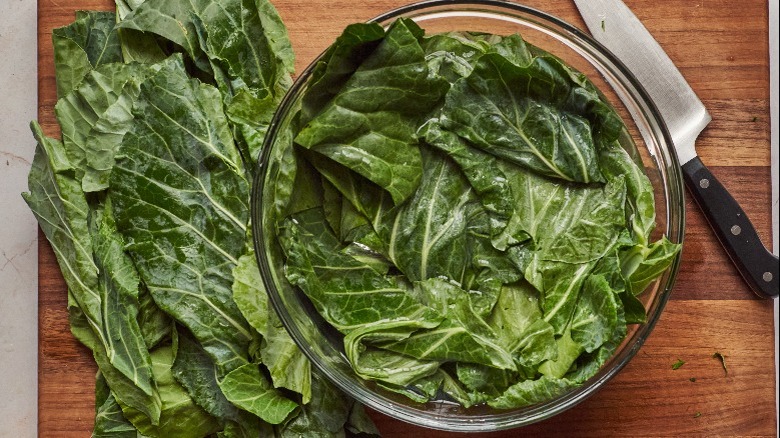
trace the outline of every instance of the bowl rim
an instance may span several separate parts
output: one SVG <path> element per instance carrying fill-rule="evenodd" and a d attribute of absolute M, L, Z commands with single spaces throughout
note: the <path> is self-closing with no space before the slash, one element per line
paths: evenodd
<path fill-rule="evenodd" d="M 353 375 L 349 379 L 325 365 L 313 350 L 307 347 L 306 339 L 287 310 L 274 282 L 271 265 L 265 253 L 264 232 L 261 219 L 265 202 L 261 202 L 273 143 L 283 125 L 285 115 L 291 110 L 316 65 L 326 53 L 327 49 L 310 62 L 295 80 L 282 99 L 268 127 L 256 165 L 252 188 L 250 209 L 255 256 L 269 300 L 288 333 L 321 375 L 357 401 L 386 415 L 419 426 L 446 431 L 461 432 L 497 431 L 528 425 L 556 415 L 575 406 L 595 393 L 625 367 L 640 349 L 658 321 L 668 301 L 678 273 L 682 251 L 678 252 L 674 260 L 660 279 L 654 309 L 633 336 L 634 342 L 627 348 L 618 351 L 586 383 L 562 395 L 522 410 L 522 417 L 518 416 L 518 410 L 509 410 L 486 417 L 448 417 L 433 413 L 420 417 L 421 410 L 409 408 L 351 381 L 360 377 Z M 627 89 L 616 94 L 623 103 L 628 99 L 639 106 L 654 132 L 648 135 L 660 142 L 655 160 L 660 172 L 665 175 L 662 185 L 666 202 L 666 229 L 663 234 L 673 242 L 683 244 L 685 224 L 685 195 L 681 170 L 667 126 L 649 95 L 627 67 L 612 53 L 588 34 L 558 17 L 536 8 L 504 0 L 423 0 L 394 8 L 365 22 L 382 24 L 400 17 L 415 18 L 433 15 L 430 11 L 457 8 L 465 14 L 475 14 L 495 18 L 499 14 L 511 13 L 515 20 L 526 20 L 531 17 L 555 28 L 554 32 L 577 43 L 576 52 L 583 56 L 583 49 L 590 64 L 597 62 L 599 73 L 604 74 L 603 68 L 620 79 L 617 84 L 606 78 L 613 88 L 619 85 Z M 638 117 L 632 113 L 632 120 Z"/>

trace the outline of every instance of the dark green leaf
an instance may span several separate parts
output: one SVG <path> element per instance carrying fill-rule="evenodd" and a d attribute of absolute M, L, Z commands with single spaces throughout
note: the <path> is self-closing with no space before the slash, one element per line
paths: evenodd
<path fill-rule="evenodd" d="M 420 180 L 421 162 L 415 136 L 417 119 L 439 101 L 446 83 L 429 76 L 422 49 L 418 42 L 420 30 L 413 22 L 402 20 L 394 24 L 373 52 L 365 60 L 334 97 L 295 137 L 296 142 L 345 165 L 388 191 L 397 205 L 410 196 Z"/>
<path fill-rule="evenodd" d="M 253 363 L 248 363 L 235 369 L 229 373 L 219 382 L 219 386 L 226 398 L 236 406 L 254 414 L 271 424 L 280 424 L 288 418 L 292 412 L 298 408 L 298 404 L 282 395 L 261 372 L 258 365 Z"/>
<path fill-rule="evenodd" d="M 74 22 L 67 26 L 52 30 L 52 36 L 57 87 L 57 95 L 62 98 L 78 86 L 87 73 L 94 68 L 104 64 L 119 62 L 123 60 L 119 40 L 114 28 L 116 22 L 114 13 L 94 11 L 78 11 Z"/>
<path fill-rule="evenodd" d="M 536 380 L 527 380 L 521 381 L 512 386 L 503 394 L 499 397 L 488 402 L 491 407 L 502 409 L 510 409 L 528 406 L 538 403 L 545 402 L 565 393 L 577 385 L 566 379 L 560 379 L 544 376 Z"/>
<path fill-rule="evenodd" d="M 490 153 L 548 176 L 569 181 L 595 182 L 604 180 L 599 169 L 591 124 L 577 113 L 562 112 L 558 105 L 562 105 L 574 85 L 554 67 L 558 65 L 546 58 L 537 57 L 528 66 L 518 66 L 497 53 L 488 53 L 481 57 L 470 76 L 454 84 L 452 91 L 448 93 L 442 115 L 442 122 L 445 127 Z"/>
<path fill-rule="evenodd" d="M 592 352 L 609 340 L 617 325 L 617 306 L 623 303 L 618 301 L 615 294 L 604 276 L 600 275 L 592 275 L 584 282 L 570 326 L 572 339 L 583 347 L 586 352 Z"/>
<path fill-rule="evenodd" d="M 268 299 L 253 251 L 241 256 L 233 272 L 234 277 L 233 290 L 233 298 L 236 304 L 248 322 L 264 338 L 259 352 L 263 363 L 269 370 L 274 387 L 281 388 L 286 388 L 301 394 L 303 403 L 308 403 L 312 395 L 311 381 L 312 377 L 310 364 L 307 358 L 298 348 L 269 304 Z"/>
<path fill-rule="evenodd" d="M 229 131 L 217 89 L 188 79 L 180 62 L 166 64 L 158 73 L 142 84 L 140 95 L 132 112 L 137 122 L 124 137 L 117 162 L 111 174 L 111 186 L 119 231 L 124 235 L 139 272 L 158 306 L 192 331 L 220 368 L 227 372 L 247 362 L 247 346 L 251 337 L 248 325 L 232 300 L 232 270 L 244 250 L 248 209 L 248 185 L 242 163 Z"/>

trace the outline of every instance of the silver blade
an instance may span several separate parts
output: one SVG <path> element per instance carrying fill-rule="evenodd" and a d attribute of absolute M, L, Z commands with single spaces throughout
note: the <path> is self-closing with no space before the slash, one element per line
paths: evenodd
<path fill-rule="evenodd" d="M 574 0 L 593 37 L 607 48 L 624 63 L 645 89 L 657 107 L 669 130 L 681 165 L 696 157 L 694 143 L 700 132 L 710 121 L 711 117 L 702 103 L 672 61 L 640 21 L 621 0 Z"/>

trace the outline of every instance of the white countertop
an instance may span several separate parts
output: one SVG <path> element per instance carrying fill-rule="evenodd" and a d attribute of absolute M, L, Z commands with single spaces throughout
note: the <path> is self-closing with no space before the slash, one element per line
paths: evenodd
<path fill-rule="evenodd" d="M 36 437 L 37 431 L 37 227 L 34 217 L 19 194 L 27 189 L 26 178 L 32 160 L 35 142 L 27 124 L 37 116 L 37 0 L 0 0 L 0 438 L 17 438 Z"/>

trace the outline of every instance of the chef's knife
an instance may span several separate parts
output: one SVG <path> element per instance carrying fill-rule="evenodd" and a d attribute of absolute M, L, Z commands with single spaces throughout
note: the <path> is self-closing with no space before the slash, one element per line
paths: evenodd
<path fill-rule="evenodd" d="M 770 253 L 761 242 L 752 224 L 740 206 L 697 156 L 694 145 L 698 136 L 711 119 L 706 109 L 669 57 L 639 20 L 621 0 L 574 0 L 592 36 L 614 54 L 634 75 L 656 106 L 670 132 L 687 187 L 702 210 L 721 243 L 750 288 L 760 297 L 777 297 L 780 265 L 777 257 Z"/>

